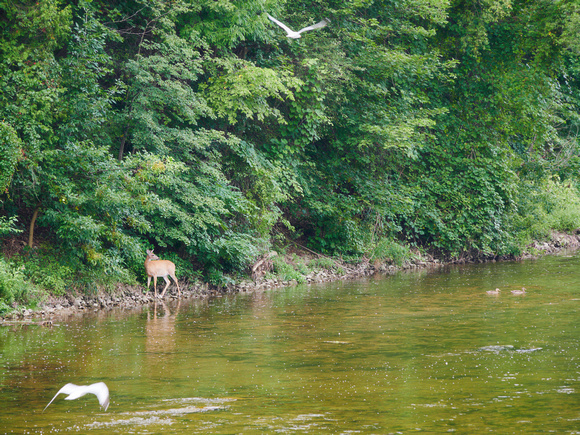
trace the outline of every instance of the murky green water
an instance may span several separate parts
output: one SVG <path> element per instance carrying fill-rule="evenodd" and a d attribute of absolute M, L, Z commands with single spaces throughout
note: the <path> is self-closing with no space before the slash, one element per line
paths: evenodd
<path fill-rule="evenodd" d="M 53 328 L 20 325 L 0 328 L 0 433 L 184 434 L 337 433 L 387 434 L 394 433 L 580 433 L 580 256 L 547 258 L 535 261 L 454 267 L 436 272 L 407 273 L 392 277 L 291 288 L 215 300 L 154 307 L 131 313 L 112 312 L 54 324 Z M 88 384 L 101 381 L 109 386 L 112 401 L 107 412 L 102 412 L 94 395 L 67 402 L 61 394 L 43 414 L 42 410 L 64 383 Z M 525 287 L 529 290 L 526 296 L 513 296 L 509 290 Z M 498 287 L 504 290 L 499 297 L 485 295 L 485 291 Z"/>

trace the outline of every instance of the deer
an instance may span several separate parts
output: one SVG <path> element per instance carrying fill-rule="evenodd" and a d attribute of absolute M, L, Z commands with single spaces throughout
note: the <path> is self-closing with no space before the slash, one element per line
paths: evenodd
<path fill-rule="evenodd" d="M 147 256 L 144 264 L 147 275 L 147 289 L 148 291 L 152 277 L 154 284 L 155 298 L 157 298 L 157 277 L 163 277 L 166 283 L 166 284 L 159 298 L 163 298 L 166 291 L 171 282 L 168 278 L 169 275 L 175 283 L 178 289 L 178 295 L 181 296 L 179 284 L 175 275 L 175 264 L 168 260 L 160 260 L 158 256 L 153 253 L 153 250 L 146 250 Z"/>

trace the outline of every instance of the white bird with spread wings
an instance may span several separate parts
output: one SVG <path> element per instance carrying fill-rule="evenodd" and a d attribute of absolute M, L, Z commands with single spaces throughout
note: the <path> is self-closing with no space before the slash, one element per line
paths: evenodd
<path fill-rule="evenodd" d="M 273 17 L 267 13 L 268 18 L 273 22 L 282 28 L 287 33 L 287 37 L 294 39 L 297 39 L 301 37 L 301 33 L 308 31 L 318 29 L 324 27 L 331 22 L 329 21 L 331 20 L 325 19 L 313 25 L 303 28 L 296 32 L 291 29 L 284 24 Z"/>
<path fill-rule="evenodd" d="M 70 383 L 67 384 L 60 389 L 44 409 L 43 412 L 56 398 L 60 393 L 67 394 L 69 395 L 64 400 L 72 400 L 77 399 L 87 394 L 95 394 L 101 406 L 106 411 L 109 404 L 109 390 L 105 383 L 101 382 L 85 386 L 80 386 Z"/>

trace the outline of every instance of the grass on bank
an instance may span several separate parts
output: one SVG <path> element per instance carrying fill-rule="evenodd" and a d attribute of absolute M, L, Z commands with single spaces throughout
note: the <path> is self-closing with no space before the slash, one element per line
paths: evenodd
<path fill-rule="evenodd" d="M 570 234 L 580 229 L 580 193 L 575 185 L 570 182 L 562 182 L 556 177 L 551 177 L 541 182 L 532 183 L 522 185 L 521 189 L 522 193 L 517 204 L 518 211 L 513 220 L 514 233 L 518 244 L 523 247 L 529 245 L 535 240 L 549 240 L 553 231 Z"/>

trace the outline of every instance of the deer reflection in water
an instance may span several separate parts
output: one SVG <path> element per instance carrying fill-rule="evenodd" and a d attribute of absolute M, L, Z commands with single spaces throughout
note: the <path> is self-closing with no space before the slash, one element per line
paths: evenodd
<path fill-rule="evenodd" d="M 149 311 L 147 314 L 146 335 L 146 340 L 145 347 L 146 351 L 149 355 L 164 354 L 173 352 L 176 347 L 176 333 L 175 324 L 180 305 L 180 300 L 172 314 L 167 305 L 161 301 L 157 301 L 153 307 L 153 312 Z M 158 313 L 158 308 L 160 312 Z"/>

